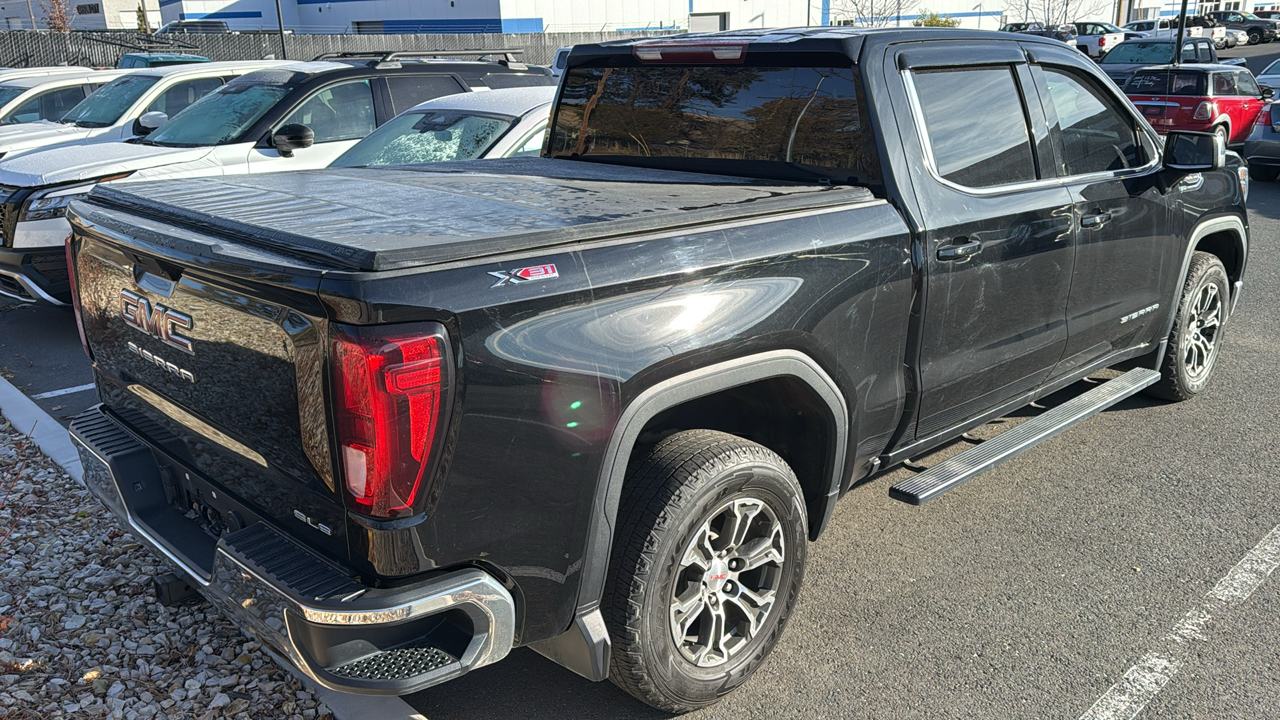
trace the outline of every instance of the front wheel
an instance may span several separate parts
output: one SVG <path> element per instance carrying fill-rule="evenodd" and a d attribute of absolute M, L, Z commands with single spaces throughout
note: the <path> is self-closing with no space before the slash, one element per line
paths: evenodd
<path fill-rule="evenodd" d="M 668 712 L 684 712 L 712 704 L 750 678 L 777 642 L 794 605 L 803 577 L 808 535 L 802 490 L 789 466 L 770 450 L 732 435 L 705 429 L 679 432 L 660 441 L 631 472 L 623 488 L 609 578 L 602 607 L 613 644 L 610 677 L 615 684 L 649 705 Z"/>
<path fill-rule="evenodd" d="M 1228 316 L 1230 284 L 1225 268 L 1216 256 L 1203 252 L 1195 252 L 1192 258 L 1161 368 L 1162 379 L 1147 389 L 1148 394 L 1170 401 L 1185 401 L 1201 393 L 1211 378 L 1222 343 L 1222 331 Z"/>
<path fill-rule="evenodd" d="M 1248 37 L 1248 45 L 1257 45 L 1262 39 L 1262 35 L 1260 31 L 1256 29 L 1251 29 L 1247 31 Z"/>

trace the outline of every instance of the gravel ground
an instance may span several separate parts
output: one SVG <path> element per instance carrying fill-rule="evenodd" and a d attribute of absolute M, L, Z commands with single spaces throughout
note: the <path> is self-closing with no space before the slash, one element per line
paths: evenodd
<path fill-rule="evenodd" d="M 90 494 L 0 418 L 0 718 L 299 718 L 331 720 L 333 714 L 291 675 L 205 601 L 170 609 L 156 603 L 149 577 L 165 570 Z"/>

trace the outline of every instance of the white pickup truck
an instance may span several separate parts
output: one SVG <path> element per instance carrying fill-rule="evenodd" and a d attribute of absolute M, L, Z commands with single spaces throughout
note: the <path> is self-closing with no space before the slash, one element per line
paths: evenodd
<path fill-rule="evenodd" d="M 1077 48 L 1091 57 L 1100 58 L 1111 49 L 1126 39 L 1125 32 L 1116 26 L 1101 22 L 1078 22 L 1073 23 L 1076 33 Z"/>

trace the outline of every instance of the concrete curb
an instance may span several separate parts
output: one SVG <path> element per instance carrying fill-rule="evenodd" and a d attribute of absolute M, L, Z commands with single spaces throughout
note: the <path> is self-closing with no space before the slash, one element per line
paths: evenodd
<path fill-rule="evenodd" d="M 83 486 L 83 470 L 79 455 L 72 442 L 68 431 L 52 417 L 5 379 L 0 376 L 0 411 L 19 433 L 29 436 L 48 457 L 60 466 Z M 359 696 L 333 691 L 319 686 L 290 664 L 263 646 L 264 650 L 282 667 L 294 675 L 333 712 L 335 720 L 362 720 L 366 718 L 377 718 L 381 720 L 427 720 L 399 697 L 373 696 Z"/>
<path fill-rule="evenodd" d="M 0 376 L 0 410 L 19 433 L 29 436 L 48 457 L 59 465 L 78 482 L 83 485 L 83 471 L 80 459 L 67 430 L 51 416 L 5 379 Z"/>

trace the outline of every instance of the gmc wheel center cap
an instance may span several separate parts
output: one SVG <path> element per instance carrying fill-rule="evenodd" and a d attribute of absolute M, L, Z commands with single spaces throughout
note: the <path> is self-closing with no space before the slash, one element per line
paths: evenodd
<path fill-rule="evenodd" d="M 703 580 L 710 592 L 719 592 L 728 580 L 730 575 L 728 565 L 725 560 L 717 558 L 712 562 L 710 567 L 704 576 Z"/>

